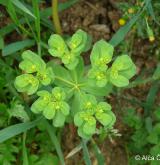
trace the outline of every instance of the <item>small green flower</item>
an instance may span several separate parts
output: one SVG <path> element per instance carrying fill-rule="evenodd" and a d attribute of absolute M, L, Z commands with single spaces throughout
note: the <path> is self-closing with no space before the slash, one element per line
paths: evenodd
<path fill-rule="evenodd" d="M 118 87 L 123 87 L 128 85 L 129 83 L 129 79 L 135 75 L 136 71 L 136 67 L 129 56 L 127 55 L 124 55 L 117 57 L 113 64 L 112 65 L 111 69 L 109 70 L 110 80 L 111 83 Z"/>
<path fill-rule="evenodd" d="M 17 77 L 14 84 L 15 84 L 16 89 L 20 92 L 25 92 L 30 95 L 35 93 L 37 91 L 40 84 L 45 85 L 45 86 L 50 84 L 53 79 L 54 81 L 54 74 L 51 67 L 46 67 L 46 65 L 44 61 L 36 54 L 31 51 L 27 50 L 22 55 L 23 60 L 20 64 L 19 67 L 28 74 L 23 74 Z M 25 85 L 25 89 L 24 87 Z M 35 75 L 32 75 L 33 74 Z"/>
<path fill-rule="evenodd" d="M 42 71 L 37 73 L 37 76 L 41 84 L 45 85 L 46 86 L 50 84 L 53 79 L 54 81 L 54 74 L 51 67 L 47 67 L 46 69 Z"/>
<path fill-rule="evenodd" d="M 31 95 L 37 91 L 38 90 L 39 82 L 37 78 L 30 74 L 23 74 L 21 75 L 16 77 L 14 84 L 16 88 L 18 91 L 19 92 L 25 92 L 29 95 Z"/>
<path fill-rule="evenodd" d="M 95 67 L 99 69 L 100 70 L 105 71 L 107 69 L 107 65 L 110 61 L 111 62 L 113 54 L 113 50 L 114 50 L 112 45 L 111 45 L 105 41 L 103 40 L 99 40 L 101 41 L 96 42 L 94 46 L 93 47 L 90 58 L 91 60 L 91 64 L 94 69 Z"/>
<path fill-rule="evenodd" d="M 63 55 L 65 56 L 62 57 L 62 61 L 67 68 L 71 70 L 73 70 L 77 65 L 79 61 L 79 60 L 74 53 L 71 53 L 69 52 Z"/>
<path fill-rule="evenodd" d="M 88 38 L 87 33 L 82 30 L 78 30 L 71 38 L 71 40 L 69 42 L 69 46 L 71 50 L 71 52 L 75 54 L 75 53 L 78 54 L 82 53 L 84 50 L 87 44 L 87 40 Z"/>
<path fill-rule="evenodd" d="M 111 106 L 107 103 L 105 102 L 101 102 L 97 105 L 96 109 L 95 116 L 98 121 L 104 126 L 105 126 L 109 127 L 113 125 L 115 121 L 115 116 L 111 110 Z"/>
<path fill-rule="evenodd" d="M 26 73 L 30 73 L 39 72 L 42 70 L 42 71 L 45 70 L 46 66 L 45 62 L 36 54 L 33 52 L 29 50 L 25 51 L 22 54 L 23 61 L 19 64 L 19 68 L 26 72 Z"/>
<path fill-rule="evenodd" d="M 87 33 L 81 30 L 78 30 L 71 38 L 68 43 L 65 43 L 65 42 L 62 37 L 56 34 L 52 35 L 49 40 L 48 42 L 50 49 L 49 47 L 49 52 L 52 56 L 59 57 L 67 68 L 70 70 L 73 70 L 77 65 L 79 61 L 79 57 L 82 52 L 86 50 L 86 48 L 88 45 L 88 37 Z"/>
<path fill-rule="evenodd" d="M 49 50 L 48 50 L 49 52 L 52 56 L 61 58 L 68 49 L 67 50 L 67 46 L 65 42 L 61 36 L 57 34 L 53 34 L 49 39 L 48 43 L 49 45 Z"/>
<path fill-rule="evenodd" d="M 84 93 L 83 98 L 81 101 L 80 107 L 83 111 L 87 111 L 91 113 L 92 114 L 94 114 L 94 110 L 97 103 L 97 101 L 95 97 L 95 96 L 89 94 L 85 94 Z"/>
<path fill-rule="evenodd" d="M 37 92 L 37 95 L 40 97 L 32 104 L 31 108 L 32 112 L 37 113 L 42 113 L 45 117 L 46 118 L 51 120 L 52 118 L 53 124 L 56 127 L 60 127 L 64 125 L 65 119 L 69 114 L 69 106 L 65 100 L 66 99 L 66 95 L 63 89 L 58 87 L 55 87 L 50 94 L 48 91 L 41 91 Z"/>
<path fill-rule="evenodd" d="M 93 69 L 89 70 L 88 75 L 88 77 L 94 81 L 96 85 L 96 86 L 100 87 L 104 87 L 107 83 L 108 82 L 107 75 L 107 68 L 106 70 L 102 70 L 97 68 L 91 68 Z"/>
<path fill-rule="evenodd" d="M 115 121 L 115 116 L 111 110 L 111 106 L 107 103 L 105 102 L 101 102 L 97 104 L 96 98 L 94 96 L 90 95 L 86 94 L 88 95 L 83 95 L 83 98 L 81 106 L 81 111 L 77 112 L 74 117 L 74 122 L 75 124 L 78 128 L 78 134 L 83 138 L 89 139 L 96 131 L 96 119 L 100 123 L 105 127 L 109 128 L 112 127 Z"/>
<path fill-rule="evenodd" d="M 80 136 L 87 139 L 89 138 L 95 133 L 96 129 L 96 121 L 92 114 L 88 113 L 89 112 L 85 112 L 81 111 L 83 112 L 79 112 L 75 115 L 74 120 L 75 125 L 78 126 L 78 132 L 79 136 Z"/>

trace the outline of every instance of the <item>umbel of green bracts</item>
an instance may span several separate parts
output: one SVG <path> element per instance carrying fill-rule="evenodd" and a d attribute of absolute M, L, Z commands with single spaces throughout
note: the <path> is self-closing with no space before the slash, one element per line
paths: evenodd
<path fill-rule="evenodd" d="M 74 117 L 74 122 L 75 124 L 78 128 L 78 134 L 83 138 L 87 138 L 85 139 L 91 138 L 92 135 L 96 133 L 96 125 L 97 121 L 104 127 L 111 128 L 113 125 L 115 121 L 115 116 L 111 110 L 111 106 L 108 103 L 104 102 L 97 103 L 96 99 L 94 96 L 90 95 L 85 95 L 84 98 L 84 102 L 81 103 L 81 111 L 77 113 L 76 114 Z"/>
<path fill-rule="evenodd" d="M 93 47 L 90 58 L 91 60 L 91 68 L 88 73 L 88 77 L 94 82 L 96 86 L 101 87 L 107 86 L 105 85 L 108 83 L 110 83 L 118 87 L 124 87 L 128 85 L 129 83 L 129 79 L 135 75 L 136 71 L 136 67 L 129 56 L 125 55 L 118 56 L 113 63 L 111 67 L 112 68 L 108 68 L 108 64 L 111 62 L 113 54 L 113 46 L 103 40 L 101 40 L 97 42 Z"/>
<path fill-rule="evenodd" d="M 38 89 L 41 84 L 45 86 L 50 84 L 54 79 L 54 74 L 51 67 L 46 67 L 46 66 L 45 62 L 36 54 L 29 50 L 26 50 L 22 55 L 23 60 L 19 65 L 19 66 L 23 71 L 25 73 L 17 77 L 14 84 L 16 88 L 19 92 L 25 92 L 29 95 L 34 94 Z"/>
<path fill-rule="evenodd" d="M 85 68 L 82 58 L 80 57 L 81 53 L 87 50 L 90 44 L 88 36 L 83 30 L 79 30 L 67 41 L 63 40 L 63 38 L 56 34 L 52 35 L 49 40 L 49 53 L 53 56 L 57 57 L 61 59 L 66 68 L 57 64 L 55 66 L 53 61 L 46 64 L 41 57 L 31 51 L 25 51 L 22 55 L 23 61 L 18 65 L 23 72 L 20 76 L 16 77 L 15 84 L 16 89 L 20 92 L 26 92 L 29 96 L 35 93 L 40 97 L 32 104 L 31 109 L 34 114 L 42 114 L 47 120 L 52 120 L 54 127 L 62 127 L 66 120 L 69 121 L 74 118 L 74 122 L 78 129 L 79 136 L 89 139 L 94 134 L 99 132 L 99 127 L 97 127 L 97 122 L 103 128 L 107 129 L 112 127 L 115 122 L 115 116 L 111 110 L 111 106 L 105 102 L 100 102 L 98 103 L 94 95 L 99 96 L 105 96 L 105 92 L 101 95 L 102 91 L 107 89 L 112 84 L 118 87 L 123 87 L 128 85 L 130 78 L 136 73 L 136 68 L 129 56 L 125 55 L 118 56 L 115 60 L 112 59 L 114 47 L 103 40 L 96 42 L 93 47 L 90 58 L 91 60 L 91 66 L 88 72 L 88 66 Z M 69 104 L 74 112 L 70 113 L 70 109 Z M 53 90 L 49 92 L 51 88 Z M 66 91 L 68 95 L 66 97 Z"/>
<path fill-rule="evenodd" d="M 86 32 L 85 32 L 82 30 L 78 30 L 71 38 L 68 42 L 65 42 L 63 38 L 59 35 L 55 34 L 51 35 L 51 36 L 48 42 L 49 46 L 49 52 L 52 56 L 60 58 L 64 64 L 68 69 L 73 70 L 77 65 L 79 61 L 80 54 L 88 49 L 87 47 L 88 47 L 90 40 L 89 42 L 89 37 Z"/>
<path fill-rule="evenodd" d="M 37 113 L 42 113 L 46 119 L 52 120 L 55 127 L 59 127 L 63 126 L 66 118 L 69 114 L 69 106 L 66 101 L 66 95 L 63 89 L 59 87 L 54 87 L 56 88 L 53 88 L 51 93 L 50 93 L 47 91 L 41 91 L 37 92 L 37 95 L 40 97 L 32 104 L 31 108 L 32 112 Z"/>

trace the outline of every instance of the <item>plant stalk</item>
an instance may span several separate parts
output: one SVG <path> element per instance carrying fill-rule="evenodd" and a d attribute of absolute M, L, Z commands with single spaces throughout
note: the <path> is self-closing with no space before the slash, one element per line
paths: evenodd
<path fill-rule="evenodd" d="M 54 23 L 55 30 L 57 34 L 62 35 L 62 31 L 59 18 L 58 11 L 58 0 L 52 0 L 52 13 L 53 25 Z"/>

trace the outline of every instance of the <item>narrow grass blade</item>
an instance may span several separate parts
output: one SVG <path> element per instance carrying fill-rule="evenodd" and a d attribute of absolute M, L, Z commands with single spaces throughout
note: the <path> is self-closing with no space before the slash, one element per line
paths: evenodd
<path fill-rule="evenodd" d="M 40 15 L 39 4 L 38 0 L 32 0 L 33 10 L 34 13 L 37 19 L 35 19 L 35 27 L 37 35 L 37 37 L 38 41 L 37 39 L 38 53 L 40 57 L 41 55 L 41 45 L 40 44 L 41 40 L 40 31 L 41 31 L 40 26 Z"/>
<path fill-rule="evenodd" d="M 87 146 L 87 141 L 83 139 L 82 140 L 83 155 L 84 159 L 86 165 L 92 165 L 90 158 L 90 157 Z"/>
<path fill-rule="evenodd" d="M 36 18 L 32 12 L 21 2 L 18 0 L 12 0 L 11 2 L 18 8 L 24 12 L 25 13 L 33 17 L 34 18 Z"/>
<path fill-rule="evenodd" d="M 46 128 L 49 135 L 51 139 L 52 143 L 53 143 L 59 157 L 61 164 L 61 165 L 65 165 L 65 163 L 63 155 L 60 144 L 55 134 L 55 132 L 54 127 L 49 124 L 47 120 L 45 120 Z"/>
<path fill-rule="evenodd" d="M 31 122 L 27 122 L 13 125 L 8 127 L 1 130 L 0 131 L 0 143 L 1 143 L 21 133 L 25 132 L 25 131 L 34 127 L 41 121 L 42 117 L 38 118 L 38 119 Z"/>
<path fill-rule="evenodd" d="M 110 43 L 111 44 L 115 47 L 116 46 L 123 41 L 125 37 L 132 27 L 136 22 L 148 6 L 150 1 L 151 0 L 145 0 L 145 4 L 142 10 L 134 16 L 133 16 L 129 22 L 124 26 L 119 29 L 113 36 L 111 40 L 109 41 Z"/>
<path fill-rule="evenodd" d="M 6 46 L 2 49 L 2 56 L 6 56 L 14 53 L 27 47 L 29 47 L 35 45 L 35 41 L 30 39 L 25 39 L 27 40 L 19 41 L 15 42 L 10 44 Z"/>

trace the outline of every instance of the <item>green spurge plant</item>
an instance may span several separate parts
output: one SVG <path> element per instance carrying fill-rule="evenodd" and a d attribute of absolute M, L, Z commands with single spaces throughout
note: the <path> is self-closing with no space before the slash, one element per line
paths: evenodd
<path fill-rule="evenodd" d="M 71 38 L 64 40 L 60 35 L 52 34 L 49 40 L 49 53 L 53 56 L 61 60 L 62 64 L 56 60 L 52 60 L 46 63 L 36 54 L 30 51 L 25 51 L 22 55 L 23 60 L 19 66 L 22 70 L 23 74 L 17 77 L 15 81 L 15 86 L 19 92 L 25 92 L 29 95 L 36 94 L 39 98 L 31 105 L 31 110 L 36 114 L 42 114 L 47 119 L 52 120 L 53 125 L 56 127 L 62 127 L 65 122 L 74 122 L 78 129 L 79 136 L 86 139 L 91 138 L 93 134 L 99 134 L 101 129 L 112 129 L 116 119 L 114 114 L 111 110 L 111 106 L 106 102 L 104 100 L 104 96 L 107 96 L 111 92 L 113 84 L 117 87 L 126 87 L 129 83 L 129 79 L 136 73 L 136 68 L 129 56 L 125 55 L 118 56 L 114 61 L 112 58 L 114 49 L 112 45 L 103 40 L 101 40 L 95 43 L 91 52 L 91 65 L 85 66 L 81 54 L 89 49 L 91 45 L 91 39 L 89 35 L 82 30 L 78 30 Z"/>

